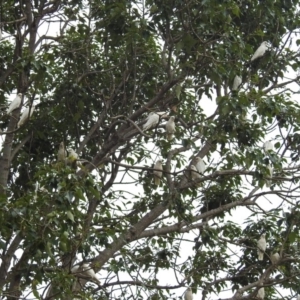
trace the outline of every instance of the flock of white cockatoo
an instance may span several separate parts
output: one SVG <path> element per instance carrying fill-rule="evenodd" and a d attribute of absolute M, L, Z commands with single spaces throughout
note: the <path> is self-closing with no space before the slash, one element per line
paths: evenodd
<path fill-rule="evenodd" d="M 78 265 L 73 267 L 71 271 L 74 275 L 80 277 L 80 276 L 89 278 L 93 281 L 100 284 L 100 282 L 92 268 L 87 264 L 83 264 L 82 266 Z M 60 162 L 74 162 L 79 159 L 78 154 L 72 149 L 68 149 L 68 156 L 63 142 L 61 141 L 57 155 L 57 160 Z M 159 124 L 160 119 L 168 117 L 166 112 L 150 112 L 143 127 L 143 131 L 145 131 L 155 127 Z M 199 180 L 206 169 L 206 166 L 202 158 L 196 157 L 193 164 L 190 165 L 191 176 L 192 180 Z M 155 185 L 159 185 L 163 174 L 163 164 L 162 160 L 157 160 L 154 166 L 153 172 Z M 175 131 L 175 116 L 170 116 L 165 127 L 167 139 L 170 141 L 173 139 Z M 31 117 L 34 111 L 35 107 L 34 105 L 26 107 L 21 115 L 17 125 L 18 128 L 25 123 L 26 120 Z M 262 234 L 257 243 L 258 251 L 258 260 L 263 260 L 264 253 L 266 249 L 266 243 L 265 234 Z M 19 108 L 22 102 L 22 93 L 18 93 L 15 99 L 11 103 L 7 111 L 7 114 L 11 114 L 15 109 Z M 255 52 L 251 58 L 251 62 L 264 55 L 268 47 L 268 43 L 263 41 L 259 48 Z M 237 91 L 242 83 L 242 78 L 236 75 L 233 82 L 232 91 Z M 186 300 L 193 300 L 192 290 L 189 286 L 185 293 L 184 298 Z M 270 256 L 272 263 L 276 264 L 280 258 L 279 253 L 275 253 Z M 273 150 L 273 145 L 269 141 L 264 144 L 264 150 L 267 152 Z M 264 299 L 264 289 L 263 287 L 258 290 L 257 296 L 262 299 Z M 269 167 L 270 177 L 272 177 L 273 170 L 270 164 Z M 270 186 L 269 180 L 266 186 Z M 200 186 L 201 182 L 196 185 Z M 1 30 L 0 32 L 0 40 L 1 38 Z"/>
<path fill-rule="evenodd" d="M 250 60 L 252 62 L 257 59 L 263 56 L 268 49 L 269 47 L 268 42 L 264 41 L 263 41 L 252 56 Z M 234 78 L 233 84 L 232 87 L 232 91 L 237 91 L 241 85 L 242 83 L 242 78 L 238 75 L 237 74 Z"/>
<path fill-rule="evenodd" d="M 17 128 L 21 127 L 25 122 L 25 121 L 31 117 L 35 109 L 35 106 L 33 105 L 25 108 L 23 112 L 21 113 L 20 118 L 17 124 Z M 22 93 L 18 93 L 14 100 L 11 102 L 8 108 L 7 113 L 9 115 L 15 110 L 19 108 L 21 106 L 22 100 Z"/>
<path fill-rule="evenodd" d="M 148 116 L 145 121 L 147 122 L 143 126 L 143 131 L 156 127 L 159 123 L 160 119 L 169 117 L 166 112 L 150 112 Z M 202 177 L 199 175 L 204 173 L 206 169 L 206 166 L 204 162 L 201 157 L 195 157 L 195 165 L 191 165 L 190 168 L 191 173 L 191 177 L 194 181 Z M 153 168 L 154 182 L 155 185 L 159 186 L 160 184 L 163 173 L 163 164 L 162 160 L 157 160 Z M 167 138 L 170 142 L 172 140 L 175 132 L 175 116 L 170 116 L 165 126 Z M 196 186 L 200 186 L 199 182 Z"/>

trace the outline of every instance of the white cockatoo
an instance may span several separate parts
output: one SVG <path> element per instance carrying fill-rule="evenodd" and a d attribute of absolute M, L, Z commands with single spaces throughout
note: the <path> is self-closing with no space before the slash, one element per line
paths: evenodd
<path fill-rule="evenodd" d="M 193 300 L 193 296 L 191 287 L 188 287 L 184 295 L 184 300 Z"/>
<path fill-rule="evenodd" d="M 146 123 L 143 126 L 143 131 L 145 131 L 156 126 L 159 122 L 160 118 L 166 116 L 166 112 L 150 112 L 150 113 L 146 119 Z"/>
<path fill-rule="evenodd" d="M 266 141 L 263 146 L 263 148 L 265 152 L 272 151 L 273 151 L 274 147 L 271 141 Z"/>
<path fill-rule="evenodd" d="M 258 290 L 257 297 L 263 300 L 265 295 L 264 287 L 262 287 Z"/>
<path fill-rule="evenodd" d="M 31 117 L 35 109 L 35 107 L 33 104 L 32 106 L 26 107 L 24 111 L 22 113 L 19 121 L 17 125 L 18 128 L 25 123 L 26 120 Z"/>
<path fill-rule="evenodd" d="M 167 139 L 170 141 L 173 139 L 173 135 L 175 131 L 175 121 L 174 123 L 175 118 L 174 116 L 170 116 L 169 120 L 167 121 L 166 126 Z"/>
<path fill-rule="evenodd" d="M 79 270 L 80 266 L 78 265 L 74 266 L 71 268 L 71 273 L 79 273 Z"/>
<path fill-rule="evenodd" d="M 200 174 L 203 174 L 205 172 L 206 168 L 206 166 L 202 158 L 198 157 L 196 157 L 195 160 L 195 166 L 197 170 Z"/>
<path fill-rule="evenodd" d="M 251 61 L 253 61 L 258 58 L 264 55 L 266 51 L 269 47 L 268 48 L 268 44 L 265 40 L 264 42 L 262 42 L 260 46 L 257 49 L 251 58 Z"/>
<path fill-rule="evenodd" d="M 22 97 L 22 93 L 18 93 L 14 100 L 10 103 L 7 113 L 8 114 L 12 113 L 12 111 L 13 111 L 18 108 L 19 108 L 19 107 L 21 104 Z"/>
<path fill-rule="evenodd" d="M 155 185 L 160 185 L 160 179 L 161 181 L 163 167 L 162 166 L 162 162 L 163 161 L 159 160 L 155 163 L 154 168 L 155 170 L 153 171 L 154 177 L 154 181 Z M 160 170 L 162 171 L 159 171 Z"/>
<path fill-rule="evenodd" d="M 190 165 L 191 175 L 192 180 L 195 180 L 196 181 L 201 178 L 201 176 L 198 172 L 195 166 L 194 165 Z M 197 183 L 196 186 L 199 187 L 201 186 L 201 182 L 199 183 Z"/>
<path fill-rule="evenodd" d="M 96 274 L 93 269 L 88 265 L 90 264 L 86 264 L 86 263 L 82 265 L 85 276 L 86 275 L 90 277 L 94 280 L 100 284 L 100 280 L 97 278 Z"/>
<path fill-rule="evenodd" d="M 61 142 L 59 146 L 59 148 L 57 156 L 57 160 L 60 161 L 65 162 L 66 156 L 67 156 L 67 152 L 64 145 L 64 142 Z"/>
<path fill-rule="evenodd" d="M 71 273 L 78 275 L 82 274 L 89 277 L 93 280 L 94 280 L 100 284 L 100 280 L 97 277 L 94 271 L 89 265 L 89 264 L 84 263 L 86 264 L 81 265 L 83 266 L 77 265 L 72 267 L 71 269 Z"/>
<path fill-rule="evenodd" d="M 77 161 L 79 157 L 77 153 L 71 148 L 69 148 L 68 151 L 68 161 L 72 163 L 73 162 Z"/>
<path fill-rule="evenodd" d="M 234 91 L 238 90 L 239 87 L 242 83 L 242 78 L 240 76 L 236 75 L 234 78 L 233 84 L 232 87 L 232 91 Z"/>
<path fill-rule="evenodd" d="M 273 264 L 277 264 L 280 259 L 280 256 L 278 252 L 271 254 L 270 259 L 272 263 Z"/>
<path fill-rule="evenodd" d="M 268 177 L 272 178 L 273 174 L 273 167 L 269 164 L 267 167 L 269 172 L 269 176 Z M 266 187 L 270 187 L 272 183 L 272 181 L 270 180 L 266 180 Z"/>
<path fill-rule="evenodd" d="M 260 238 L 257 243 L 257 245 L 258 251 L 257 249 L 258 255 L 258 260 L 262 261 L 264 256 L 264 253 L 266 249 L 266 243 L 265 234 L 262 234 L 260 237 Z"/>

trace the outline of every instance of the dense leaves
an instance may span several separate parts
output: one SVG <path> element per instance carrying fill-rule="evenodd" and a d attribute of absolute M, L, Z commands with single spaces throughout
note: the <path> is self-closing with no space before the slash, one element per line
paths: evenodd
<path fill-rule="evenodd" d="M 299 227 L 300 217 L 298 188 L 299 178 L 300 109 L 297 99 L 299 87 L 299 29 L 298 0 L 229 0 L 101 1 L 95 0 L 9 1 L 0 4 L 0 28 L 2 32 L 0 43 L 0 126 L 2 139 L 0 162 L 0 294 L 6 299 L 179 299 L 189 285 L 198 298 L 245 299 L 255 298 L 259 287 L 264 286 L 268 298 L 293 298 L 299 291 Z M 67 147 L 67 154 L 74 148 L 80 160 L 57 161 L 57 153 L 62 140 Z M 208 165 L 205 172 L 192 181 L 190 165 L 194 163 L 197 155 Z M 150 112 L 165 112 L 156 126 L 144 131 L 142 126 Z M 263 261 L 257 261 L 257 239 L 266 232 L 267 248 Z M 36 106 L 34 114 L 17 130 L 17 125 L 21 112 L 32 103 Z M 154 185 L 153 168 L 158 159 L 163 161 L 163 175 L 160 186 Z M 23 93 L 22 106 L 7 116 L 7 108 L 16 93 Z M 170 116 L 175 116 L 176 129 L 173 140 L 167 140 L 165 125 Z M 263 56 L 250 63 L 250 59 L 262 41 L 268 41 L 270 47 Z M 87 263 L 97 274 L 100 284 L 81 270 L 83 263 Z M 240 90 L 230 91 L 236 74 L 243 78 Z M 271 265 L 270 255 L 279 252 L 281 258 L 278 265 Z M 274 145 L 274 150 L 264 151 L 262 145 L 269 139 Z"/>

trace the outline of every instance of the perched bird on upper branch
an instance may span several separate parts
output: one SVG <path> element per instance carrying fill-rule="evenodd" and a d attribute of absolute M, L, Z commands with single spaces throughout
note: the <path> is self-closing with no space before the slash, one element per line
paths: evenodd
<path fill-rule="evenodd" d="M 146 119 L 147 122 L 143 125 L 143 131 L 145 131 L 156 126 L 159 122 L 160 118 L 167 116 L 165 112 L 150 112 L 150 113 Z"/>
<path fill-rule="evenodd" d="M 233 84 L 232 87 L 232 91 L 237 91 L 240 86 L 242 83 L 242 78 L 240 76 L 236 75 L 234 78 Z"/>
<path fill-rule="evenodd" d="M 264 55 L 266 51 L 269 47 L 267 42 L 265 41 L 263 41 L 259 47 L 257 49 L 251 58 L 251 62 L 260 57 Z"/>
<path fill-rule="evenodd" d="M 260 238 L 257 243 L 258 251 L 257 249 L 258 255 L 258 260 L 262 261 L 264 256 L 264 253 L 266 249 L 266 243 L 265 234 L 262 234 L 260 237 Z"/>
<path fill-rule="evenodd" d="M 193 300 L 193 296 L 191 287 L 188 287 L 184 295 L 184 300 Z"/>
<path fill-rule="evenodd" d="M 258 290 L 257 297 L 263 300 L 265 295 L 264 287 L 263 287 Z"/>
<path fill-rule="evenodd" d="M 273 264 L 277 264 L 280 259 L 280 256 L 278 252 L 271 254 L 270 259 L 272 263 Z"/>
<path fill-rule="evenodd" d="M 97 277 L 94 271 L 89 265 L 90 264 L 84 264 L 82 265 L 84 273 L 85 274 L 90 277 L 94 280 L 100 284 L 100 280 Z"/>
<path fill-rule="evenodd" d="M 272 151 L 274 150 L 274 147 L 271 141 L 266 141 L 263 146 L 265 152 Z"/>
<path fill-rule="evenodd" d="M 201 178 L 201 176 L 198 172 L 195 166 L 194 165 L 190 165 L 191 175 L 192 180 L 196 180 L 196 181 Z M 200 187 L 202 183 L 200 182 L 195 185 L 198 187 Z"/>
<path fill-rule="evenodd" d="M 30 106 L 25 108 L 25 109 L 22 113 L 19 121 L 17 125 L 18 128 L 25 123 L 26 120 L 31 117 L 34 111 L 35 107 L 34 105 Z"/>
<path fill-rule="evenodd" d="M 206 166 L 202 158 L 198 157 L 196 157 L 195 160 L 195 166 L 197 170 L 200 174 L 203 174 L 205 172 L 206 168 Z"/>
<path fill-rule="evenodd" d="M 22 93 L 18 93 L 14 100 L 10 103 L 7 113 L 8 114 L 9 114 L 20 106 L 22 97 Z"/>
<path fill-rule="evenodd" d="M 170 116 L 169 120 L 167 121 L 166 126 L 167 139 L 170 141 L 173 139 L 173 135 L 175 131 L 175 121 L 174 123 L 175 118 L 174 116 Z"/>
<path fill-rule="evenodd" d="M 269 176 L 268 177 L 272 178 L 273 174 L 273 167 L 269 164 L 267 167 L 269 172 Z M 272 181 L 270 180 L 266 180 L 266 187 L 270 187 L 272 183 Z"/>
<path fill-rule="evenodd" d="M 79 265 L 75 265 L 77 266 L 72 267 L 71 272 L 76 275 L 78 275 L 82 274 L 89 277 L 94 281 L 95 281 L 100 284 L 100 280 L 97 277 L 94 271 L 89 265 L 89 264 L 86 263 L 81 266 Z"/>
<path fill-rule="evenodd" d="M 163 161 L 159 160 L 155 163 L 154 168 L 155 169 L 157 169 L 153 171 L 154 177 L 154 181 L 155 185 L 160 185 L 160 179 L 161 181 L 163 167 L 162 166 L 162 162 Z M 160 171 L 157 170 L 162 170 Z"/>
<path fill-rule="evenodd" d="M 67 153 L 65 149 L 64 142 L 61 142 L 59 146 L 59 148 L 57 156 L 57 160 L 60 161 L 65 162 L 66 157 L 67 155 Z"/>

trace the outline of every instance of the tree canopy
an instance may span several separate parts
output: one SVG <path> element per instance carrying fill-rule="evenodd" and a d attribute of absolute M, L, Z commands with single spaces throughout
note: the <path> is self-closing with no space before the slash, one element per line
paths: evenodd
<path fill-rule="evenodd" d="M 263 286 L 268 299 L 292 299 L 299 291 L 299 234 L 300 214 L 299 201 L 300 107 L 297 101 L 299 86 L 299 0 L 150 0 L 144 1 L 100 0 L 7 0 L 0 3 L 0 105 L 1 109 L 0 204 L 0 294 L 3 299 L 179 299 L 190 286 L 196 299 L 257 299 L 258 290 Z M 265 232 L 267 244 L 262 261 L 258 260 L 257 241 Z M 166 123 L 173 115 L 176 128 L 172 138 L 167 138 Z M 264 54 L 251 62 L 251 57 L 264 40 L 268 46 Z M 21 92 L 21 104 L 8 114 L 8 105 Z M 143 127 L 152 114 L 156 121 L 148 130 Z M 236 75 L 242 82 L 237 89 L 232 87 Z M 279 253 L 279 262 L 271 263 L 271 255 Z M 273 150 L 263 148 L 266 141 L 272 142 Z M 159 185 L 155 184 L 154 176 L 161 176 Z M 22 112 L 25 123 L 18 125 Z M 159 170 L 159 159 L 164 167 Z"/>

